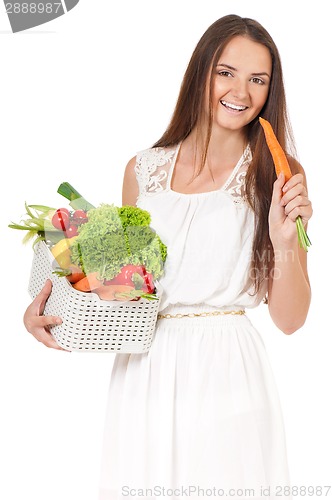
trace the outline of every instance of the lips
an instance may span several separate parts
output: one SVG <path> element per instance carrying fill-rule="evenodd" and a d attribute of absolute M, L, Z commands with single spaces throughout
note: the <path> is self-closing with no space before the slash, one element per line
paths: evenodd
<path fill-rule="evenodd" d="M 227 109 L 237 112 L 241 112 L 249 108 L 247 107 L 249 106 L 235 104 L 222 100 L 219 102 Z"/>

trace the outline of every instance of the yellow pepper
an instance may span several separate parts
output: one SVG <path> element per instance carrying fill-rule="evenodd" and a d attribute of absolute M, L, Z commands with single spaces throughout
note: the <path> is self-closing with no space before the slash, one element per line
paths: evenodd
<path fill-rule="evenodd" d="M 71 263 L 71 252 L 70 248 L 78 236 L 75 236 L 71 238 L 65 238 L 56 243 L 51 249 L 52 254 L 61 268 L 65 269 L 69 267 Z"/>

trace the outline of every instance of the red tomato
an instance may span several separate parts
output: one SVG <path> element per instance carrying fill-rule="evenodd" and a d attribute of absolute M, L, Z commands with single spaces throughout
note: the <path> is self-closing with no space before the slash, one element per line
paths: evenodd
<path fill-rule="evenodd" d="M 75 210 L 73 214 L 73 217 L 78 218 L 85 218 L 87 217 L 87 213 L 84 210 L 78 209 L 79 210 Z"/>
<path fill-rule="evenodd" d="M 80 225 L 88 221 L 87 213 L 85 211 L 81 210 L 75 210 L 72 216 L 72 224 Z"/>
<path fill-rule="evenodd" d="M 66 237 L 69 238 L 79 235 L 78 234 L 77 226 L 75 225 L 69 225 L 68 229 L 66 229 L 65 234 L 66 232 Z"/>
<path fill-rule="evenodd" d="M 53 216 L 51 221 L 54 227 L 59 230 L 64 231 L 65 231 L 69 228 L 70 224 L 70 214 L 68 209 L 64 208 L 61 208 L 57 210 Z"/>

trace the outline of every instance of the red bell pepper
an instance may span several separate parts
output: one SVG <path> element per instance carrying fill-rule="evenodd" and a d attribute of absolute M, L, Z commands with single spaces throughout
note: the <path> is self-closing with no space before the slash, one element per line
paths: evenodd
<path fill-rule="evenodd" d="M 121 268 L 120 273 L 111 280 L 105 281 L 104 285 L 127 285 L 132 286 L 134 283 L 135 288 L 142 289 L 144 293 L 153 293 L 155 288 L 153 282 L 153 275 L 147 272 L 144 266 L 136 265 L 127 265 Z"/>

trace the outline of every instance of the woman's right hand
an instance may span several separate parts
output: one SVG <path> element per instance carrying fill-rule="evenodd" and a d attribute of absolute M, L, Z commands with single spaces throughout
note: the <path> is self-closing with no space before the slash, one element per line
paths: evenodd
<path fill-rule="evenodd" d="M 28 332 L 30 332 L 36 339 L 47 347 L 65 351 L 65 349 L 61 348 L 56 342 L 49 330 L 49 326 L 58 325 L 62 323 L 61 318 L 54 316 L 44 316 L 43 313 L 46 301 L 50 294 L 52 289 L 52 284 L 51 280 L 47 280 L 46 283 L 40 292 L 26 310 L 23 319 L 24 324 Z"/>

